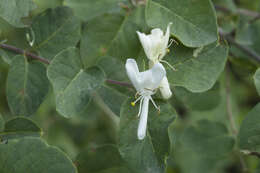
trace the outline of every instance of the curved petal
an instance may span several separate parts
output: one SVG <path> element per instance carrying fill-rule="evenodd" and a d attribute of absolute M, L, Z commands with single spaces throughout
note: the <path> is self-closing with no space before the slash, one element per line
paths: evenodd
<path fill-rule="evenodd" d="M 161 81 L 166 74 L 166 72 L 162 64 L 161 63 L 157 63 L 150 69 L 146 71 L 140 73 L 140 77 L 142 80 L 140 86 L 141 84 L 142 88 L 153 90 L 157 89 L 159 86 L 161 82 Z"/>
<path fill-rule="evenodd" d="M 169 23 L 166 30 L 164 37 L 163 35 L 162 44 L 162 48 L 163 46 L 162 51 L 162 57 L 164 57 L 167 52 L 168 44 L 170 36 L 170 27 L 172 24 L 173 23 Z"/>
<path fill-rule="evenodd" d="M 136 62 L 134 59 L 127 59 L 127 61 L 125 65 L 126 71 L 129 78 L 131 82 L 134 86 L 137 91 L 140 91 L 141 87 L 140 88 L 139 73 L 140 73 Z"/>
<path fill-rule="evenodd" d="M 152 60 L 152 54 L 151 56 L 152 48 L 152 43 L 149 37 L 150 36 L 148 36 L 143 33 L 139 33 L 141 32 L 137 31 L 138 36 L 143 48 L 145 53 L 148 58 L 148 59 Z"/>
<path fill-rule="evenodd" d="M 168 80 L 166 76 L 162 79 L 162 80 L 159 87 L 161 93 L 163 98 L 165 99 L 169 99 L 172 95 L 172 94 Z"/>
<path fill-rule="evenodd" d="M 148 116 L 149 101 L 149 97 L 145 97 L 141 106 L 142 106 L 142 108 L 139 122 L 138 126 L 137 135 L 139 140 L 145 139 L 144 138 L 146 135 L 147 122 Z"/>

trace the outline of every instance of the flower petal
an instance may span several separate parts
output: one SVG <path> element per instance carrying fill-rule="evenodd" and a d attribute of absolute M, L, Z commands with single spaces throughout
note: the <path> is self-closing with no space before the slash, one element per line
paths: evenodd
<path fill-rule="evenodd" d="M 126 65 L 125 66 L 127 74 L 131 82 L 134 86 L 137 91 L 140 91 L 141 89 L 139 78 L 140 73 L 136 62 L 134 59 L 127 59 Z"/>
<path fill-rule="evenodd" d="M 147 122 L 148 116 L 149 101 L 149 97 L 145 97 L 141 106 L 142 106 L 142 108 L 139 122 L 138 126 L 137 135 L 139 140 L 145 139 L 144 138 L 146 135 Z"/>
<path fill-rule="evenodd" d="M 157 63 L 150 69 L 146 71 L 140 73 L 140 77 L 142 80 L 140 86 L 141 84 L 142 88 L 153 90 L 157 89 L 159 86 L 161 82 L 161 81 L 166 74 L 166 72 L 162 64 L 161 63 Z"/>
<path fill-rule="evenodd" d="M 137 32 L 138 36 L 143 48 L 145 53 L 148 58 L 148 59 L 152 60 L 152 54 L 151 56 L 152 47 L 151 43 L 152 43 L 149 37 L 150 36 L 148 36 L 145 34 L 138 31 Z"/>
<path fill-rule="evenodd" d="M 162 79 L 162 80 L 159 87 L 161 93 L 163 98 L 165 99 L 169 99 L 172 95 L 172 94 L 168 80 L 166 76 Z"/>

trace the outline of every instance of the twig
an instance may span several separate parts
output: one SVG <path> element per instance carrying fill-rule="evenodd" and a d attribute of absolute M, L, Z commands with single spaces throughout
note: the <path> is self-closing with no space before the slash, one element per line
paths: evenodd
<path fill-rule="evenodd" d="M 238 130 L 235 123 L 233 115 L 231 103 L 230 98 L 230 79 L 229 70 L 229 66 L 228 66 L 229 64 L 227 63 L 225 74 L 226 74 L 226 107 L 228 120 L 229 120 L 232 133 L 235 136 L 237 136 L 238 132 Z M 238 153 L 238 155 L 243 172 L 248 172 L 248 170 L 245 160 L 244 160 L 243 156 Z"/>
<path fill-rule="evenodd" d="M 227 63 L 226 76 L 226 104 L 227 116 L 229 120 L 231 129 L 233 135 L 236 136 L 238 132 L 237 128 L 235 124 L 235 122 L 233 116 L 231 104 L 230 99 L 230 77 L 228 73 L 229 73 L 228 69 L 228 65 Z"/>
<path fill-rule="evenodd" d="M 247 54 L 255 60 L 259 62 L 260 62 L 260 55 L 253 50 L 246 46 L 242 45 L 238 43 L 228 34 L 224 34 L 221 30 L 220 28 L 219 31 L 219 35 L 223 38 L 228 41 L 228 43 L 233 45 L 240 49 L 242 51 Z"/>
<path fill-rule="evenodd" d="M 24 55 L 33 59 L 38 60 L 41 62 L 45 63 L 46 64 L 50 64 L 50 61 L 45 58 L 39 56 L 30 52 L 28 52 L 20 48 L 18 48 L 14 46 L 6 44 L 2 44 L 4 43 L 0 44 L 0 48 L 10 51 L 15 53 Z M 131 88 L 133 88 L 133 86 L 131 84 L 124 82 L 117 81 L 109 79 L 107 79 L 106 82 L 112 84 L 123 86 Z"/>
<path fill-rule="evenodd" d="M 134 87 L 129 83 L 117 81 L 109 79 L 107 79 L 106 82 L 112 84 L 114 84 L 127 87 L 132 88 Z"/>
<path fill-rule="evenodd" d="M 11 45 L 5 44 L 1 43 L 3 44 L 0 44 L 0 48 L 10 51 L 14 52 L 15 53 L 24 55 L 33 59 L 39 60 L 39 61 L 44 63 L 46 64 L 50 64 L 50 62 L 46 59 L 30 52 L 28 52 L 22 49 L 15 47 Z"/>
<path fill-rule="evenodd" d="M 260 15 L 260 13 L 253 11 L 252 11 L 245 9 L 239 8 L 235 11 L 238 12 L 234 14 L 238 14 L 251 17 L 256 18 L 254 17 L 259 17 Z M 217 5 L 214 5 L 216 10 L 219 11 L 221 11 L 225 13 L 232 13 L 234 12 L 229 9 L 225 7 Z"/>

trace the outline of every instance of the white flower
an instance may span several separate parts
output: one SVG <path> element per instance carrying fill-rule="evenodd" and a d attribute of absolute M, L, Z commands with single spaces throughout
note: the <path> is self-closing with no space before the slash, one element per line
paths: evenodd
<path fill-rule="evenodd" d="M 165 53 L 169 52 L 169 47 L 172 43 L 173 41 L 172 39 L 168 45 L 170 34 L 170 25 L 173 23 L 169 23 L 169 24 L 165 33 L 165 36 L 162 30 L 158 28 L 152 29 L 151 34 L 147 35 L 138 31 L 137 32 L 138 35 L 141 43 L 144 49 L 146 55 L 150 61 L 149 64 L 150 68 L 154 66 L 154 64 L 161 62 L 165 63 L 170 66 L 173 70 L 175 70 L 169 63 L 161 59 L 167 54 Z M 168 81 L 167 77 L 165 76 L 161 83 L 159 87 L 163 98 L 166 99 L 170 98 L 172 94 Z"/>
<path fill-rule="evenodd" d="M 140 96 L 135 102 L 132 102 L 133 105 L 138 101 L 140 100 L 140 105 L 138 115 L 139 117 L 140 115 L 140 119 L 137 133 L 138 139 L 143 140 L 146 135 L 147 120 L 148 116 L 149 101 L 151 100 L 154 106 L 158 109 L 159 109 L 156 105 L 151 96 L 151 95 L 155 94 L 157 88 L 159 87 L 160 83 L 165 76 L 166 72 L 163 66 L 159 63 L 155 64 L 152 68 L 148 70 L 143 72 L 139 72 L 139 70 L 135 60 L 133 59 L 127 59 L 126 66 L 125 64 L 127 74 L 130 80 Z"/>

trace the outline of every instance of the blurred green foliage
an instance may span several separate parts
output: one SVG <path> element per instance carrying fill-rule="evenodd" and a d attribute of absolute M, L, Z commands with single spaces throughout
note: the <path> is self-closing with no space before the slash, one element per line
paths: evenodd
<path fill-rule="evenodd" d="M 260 55 L 260 0 L 148 0 L 146 5 L 143 0 L 65 0 L 0 0 L 0 42 L 31 52 L 49 60 L 50 65 L 4 49 L 0 50 L 0 172 L 7 173 L 35 173 L 45 170 L 49 173 L 65 172 L 94 173 L 202 173 L 259 173 L 260 112 L 259 107 L 260 79 L 259 75 Z M 136 138 L 138 104 L 132 108 L 129 103 L 134 100 L 135 90 L 131 87 L 104 81 L 129 82 L 125 72 L 124 63 L 127 58 L 135 58 L 142 71 L 148 67 L 145 55 L 135 31 L 149 33 L 152 28 L 158 27 L 164 30 L 169 22 L 174 22 L 171 31 L 172 37 L 175 41 L 165 59 L 178 70 L 174 72 L 166 66 L 167 74 L 174 96 L 168 101 L 162 100 L 160 94 L 155 94 L 156 102 L 161 108 L 160 114 L 151 106 L 149 110 L 148 129 L 147 136 L 142 142 Z"/>

